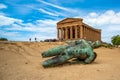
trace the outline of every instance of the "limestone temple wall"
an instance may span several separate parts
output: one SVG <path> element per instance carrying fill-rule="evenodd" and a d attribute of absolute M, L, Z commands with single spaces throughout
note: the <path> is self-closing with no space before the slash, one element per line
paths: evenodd
<path fill-rule="evenodd" d="M 67 18 L 63 20 L 58 22 L 57 25 L 57 36 L 58 40 L 64 41 L 65 40 L 72 40 L 85 39 L 90 41 L 94 41 L 99 40 L 101 41 L 101 29 L 96 29 L 82 22 L 84 20 L 81 18 Z"/>

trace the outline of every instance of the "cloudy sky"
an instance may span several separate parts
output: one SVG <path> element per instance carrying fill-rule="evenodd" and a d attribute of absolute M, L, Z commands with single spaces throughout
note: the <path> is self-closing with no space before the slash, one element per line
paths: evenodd
<path fill-rule="evenodd" d="M 31 37 L 33 41 L 36 36 L 39 39 L 37 40 L 42 40 L 52 38 L 57 38 L 56 33 L 57 32 L 56 27 L 56 22 L 57 22 L 67 17 L 76 17 L 85 19 L 82 21 L 87 24 L 96 28 L 102 29 L 102 41 L 109 42 L 110 42 L 112 36 L 120 34 L 120 0 L 0 0 L 0 37 L 4 37 L 10 39 L 8 40 L 23 41 L 28 41 Z"/>

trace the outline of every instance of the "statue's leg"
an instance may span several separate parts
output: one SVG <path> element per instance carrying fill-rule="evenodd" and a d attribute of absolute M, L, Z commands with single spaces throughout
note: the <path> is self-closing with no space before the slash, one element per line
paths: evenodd
<path fill-rule="evenodd" d="M 63 50 L 67 48 L 67 46 L 58 46 L 60 47 L 56 47 L 42 53 L 42 57 L 45 57 L 43 58 L 48 57 L 59 55 L 63 53 L 65 51 Z"/>
<path fill-rule="evenodd" d="M 86 53 L 88 54 L 88 58 L 87 58 L 83 61 L 88 64 L 91 63 L 96 59 L 97 55 L 95 52 L 89 51 L 91 52 Z"/>
<path fill-rule="evenodd" d="M 45 61 L 44 61 L 42 65 L 44 66 L 42 67 L 46 67 L 58 65 L 63 63 L 72 58 L 72 56 L 65 55 L 61 55 L 56 57 L 55 57 L 51 59 L 49 59 Z"/>

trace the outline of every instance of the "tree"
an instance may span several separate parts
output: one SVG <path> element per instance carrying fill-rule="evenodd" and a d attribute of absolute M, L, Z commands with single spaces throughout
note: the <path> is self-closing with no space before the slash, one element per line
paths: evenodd
<path fill-rule="evenodd" d="M 113 36 L 111 40 L 112 44 L 117 46 L 120 45 L 120 35 L 115 35 L 117 36 Z"/>
<path fill-rule="evenodd" d="M 8 41 L 8 39 L 6 38 L 0 38 L 0 41 Z"/>

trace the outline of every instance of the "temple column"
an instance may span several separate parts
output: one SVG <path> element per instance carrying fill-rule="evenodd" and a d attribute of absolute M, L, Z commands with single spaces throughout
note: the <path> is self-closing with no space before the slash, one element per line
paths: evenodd
<path fill-rule="evenodd" d="M 83 26 L 80 26 L 80 37 L 82 40 L 83 36 Z"/>
<path fill-rule="evenodd" d="M 84 25 L 84 39 L 86 39 L 86 27 Z"/>
<path fill-rule="evenodd" d="M 96 31 L 94 31 L 94 38 L 96 42 Z"/>
<path fill-rule="evenodd" d="M 73 29 L 71 25 L 70 28 L 70 39 L 73 39 Z"/>
<path fill-rule="evenodd" d="M 59 30 L 59 40 L 61 40 L 61 27 Z"/>
<path fill-rule="evenodd" d="M 92 37 L 91 33 L 91 29 L 89 29 L 90 37 L 90 41 L 91 39 L 91 35 Z"/>
<path fill-rule="evenodd" d="M 75 26 L 75 39 L 79 38 L 78 37 L 77 34 L 78 36 L 77 27 L 78 26 Z"/>
<path fill-rule="evenodd" d="M 58 41 L 59 39 L 59 28 L 57 28 L 57 33 L 58 31 L 57 35 Z"/>
<path fill-rule="evenodd" d="M 94 38 L 96 42 L 96 31 L 94 31 Z"/>
<path fill-rule="evenodd" d="M 86 26 L 86 38 L 88 41 L 88 30 Z"/>
<path fill-rule="evenodd" d="M 70 39 L 70 27 L 67 27 L 67 39 Z"/>
<path fill-rule="evenodd" d="M 93 41 L 93 32 L 91 28 L 91 41 Z"/>
<path fill-rule="evenodd" d="M 96 36 L 97 32 L 95 30 L 95 42 L 97 39 L 97 34 Z"/>
<path fill-rule="evenodd" d="M 94 34 L 92 29 L 92 39 L 94 42 Z"/>
<path fill-rule="evenodd" d="M 79 33 L 79 40 L 81 37 L 81 26 L 79 24 L 79 31 L 78 29 Z"/>
<path fill-rule="evenodd" d="M 68 28 L 66 26 L 65 31 L 65 38 L 67 41 L 68 37 Z"/>
<path fill-rule="evenodd" d="M 65 34 L 66 36 L 65 28 L 63 28 L 63 38 L 65 41 Z"/>
<path fill-rule="evenodd" d="M 93 34 L 92 38 L 94 42 L 94 36 L 95 38 L 94 34 L 94 30 L 92 30 L 92 36 Z"/>
<path fill-rule="evenodd" d="M 99 35 L 100 33 L 98 31 L 98 40 L 100 40 L 100 36 Z"/>
<path fill-rule="evenodd" d="M 78 37 L 80 40 L 80 26 L 78 24 Z"/>
<path fill-rule="evenodd" d="M 97 32 L 97 40 L 99 40 L 99 32 Z"/>
<path fill-rule="evenodd" d="M 88 31 L 86 26 L 86 39 L 88 39 Z"/>
<path fill-rule="evenodd" d="M 89 28 L 87 28 L 87 38 L 89 41 L 89 35 L 90 37 L 89 32 Z"/>
<path fill-rule="evenodd" d="M 99 31 L 98 33 L 98 41 L 99 39 Z"/>
<path fill-rule="evenodd" d="M 93 39 L 95 42 L 95 31 L 93 29 Z"/>
<path fill-rule="evenodd" d="M 89 37 L 91 41 L 91 29 L 89 29 Z"/>
<path fill-rule="evenodd" d="M 91 29 L 91 40 L 93 41 L 94 36 L 93 31 L 93 29 Z"/>
<path fill-rule="evenodd" d="M 93 42 L 95 38 L 94 37 L 95 37 L 94 32 L 94 30 L 91 31 L 93 31 Z"/>
<path fill-rule="evenodd" d="M 59 40 L 59 29 L 57 27 L 57 37 Z"/>
<path fill-rule="evenodd" d="M 99 32 L 98 36 L 99 34 L 99 39 L 101 42 L 101 32 Z"/>
<path fill-rule="evenodd" d="M 88 37 L 90 41 L 90 31 L 88 27 Z"/>
<path fill-rule="evenodd" d="M 82 37 L 84 40 L 84 26 L 82 26 L 83 30 L 83 37 Z"/>
<path fill-rule="evenodd" d="M 61 40 L 63 40 L 64 36 L 64 32 L 62 27 L 61 29 Z"/>
<path fill-rule="evenodd" d="M 98 40 L 97 37 L 98 37 L 97 34 L 97 30 L 95 34 L 96 36 L 96 40 Z"/>
<path fill-rule="evenodd" d="M 65 33 L 65 28 L 63 28 L 63 38 L 65 41 L 66 31 Z"/>
<path fill-rule="evenodd" d="M 99 35 L 100 35 L 100 41 L 101 39 L 101 31 Z"/>
<path fill-rule="evenodd" d="M 98 40 L 97 31 L 96 32 L 96 40 Z"/>

